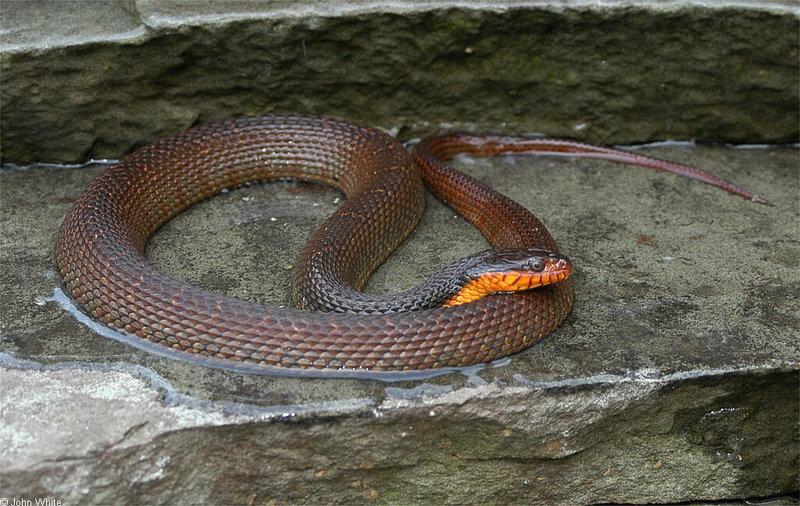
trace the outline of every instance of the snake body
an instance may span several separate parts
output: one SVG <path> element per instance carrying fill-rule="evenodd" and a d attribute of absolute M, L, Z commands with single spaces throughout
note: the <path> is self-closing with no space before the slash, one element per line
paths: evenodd
<path fill-rule="evenodd" d="M 189 206 L 226 189 L 250 182 L 294 178 L 330 185 L 342 190 L 348 199 L 313 236 L 295 268 L 294 297 L 299 306 L 310 309 L 337 304 L 338 300 L 357 297 L 370 274 L 416 226 L 424 207 L 423 178 L 439 197 L 480 228 L 495 248 L 534 248 L 558 254 L 558 248 L 544 226 L 526 209 L 478 181 L 440 163 L 458 153 L 547 152 L 614 159 L 625 152 L 571 142 L 457 135 L 425 139 L 412 156 L 395 139 L 377 130 L 348 122 L 308 116 L 260 116 L 219 122 L 190 129 L 135 151 L 97 177 L 76 201 L 62 225 L 55 259 L 69 293 L 88 314 L 109 326 L 180 353 L 188 352 L 239 363 L 240 369 L 256 371 L 274 368 L 401 370 L 468 365 L 488 361 L 523 350 L 553 331 L 570 313 L 574 288 L 569 277 L 549 286 L 513 294 L 501 293 L 452 307 L 416 308 L 400 304 L 399 312 L 361 314 L 278 308 L 226 297 L 174 279 L 150 264 L 143 254 L 147 240 L 158 227 Z M 617 161 L 653 166 L 659 161 L 628 153 L 628 158 Z"/>

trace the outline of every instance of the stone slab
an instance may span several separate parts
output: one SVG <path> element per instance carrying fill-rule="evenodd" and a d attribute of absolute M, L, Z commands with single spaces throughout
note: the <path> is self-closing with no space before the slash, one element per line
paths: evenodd
<path fill-rule="evenodd" d="M 586 160 L 507 157 L 457 161 L 459 166 L 515 198 L 540 216 L 575 263 L 576 304 L 565 324 L 547 339 L 513 358 L 432 378 L 386 382 L 369 379 L 329 380 L 246 375 L 172 360 L 138 350 L 98 333 L 59 305 L 52 255 L 58 226 L 71 201 L 103 167 L 6 169 L 0 174 L 4 260 L 0 267 L 5 304 L 0 308 L 3 406 L 0 485 L 9 497 L 51 496 L 82 503 L 139 502 L 354 502 L 377 499 L 387 502 L 675 502 L 784 494 L 797 489 L 800 349 L 797 340 L 799 294 L 796 182 L 799 152 L 796 148 L 742 149 L 683 145 L 641 149 L 643 153 L 697 165 L 738 182 L 775 202 L 773 207 L 754 204 L 702 184 L 651 171 Z M 230 295 L 265 301 L 287 302 L 289 268 L 308 236 L 341 197 L 330 189 L 292 183 L 251 186 L 221 195 L 190 209 L 159 230 L 147 253 L 157 265 L 181 278 Z M 406 287 L 448 261 L 486 246 L 483 239 L 432 197 L 422 224 L 373 278 L 368 290 L 383 292 Z"/>
<path fill-rule="evenodd" d="M 425 2 L 235 2 L 111 1 L 75 2 L 59 1 L 2 2 L 0 156 L 5 163 L 25 164 L 37 161 L 76 162 L 92 158 L 116 158 L 131 149 L 194 124 L 239 115 L 270 112 L 308 113 L 342 117 L 394 130 L 404 141 L 443 128 L 494 129 L 545 133 L 601 142 L 636 143 L 668 139 L 758 143 L 793 142 L 798 138 L 798 8 L 795 2 Z"/>

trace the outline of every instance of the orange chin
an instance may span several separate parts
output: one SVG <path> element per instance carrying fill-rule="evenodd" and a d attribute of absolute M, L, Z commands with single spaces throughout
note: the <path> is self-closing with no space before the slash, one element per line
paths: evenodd
<path fill-rule="evenodd" d="M 569 269 L 552 272 L 521 273 L 516 271 L 505 273 L 488 273 L 465 284 L 463 288 L 444 303 L 444 308 L 474 301 L 492 293 L 503 293 L 527 290 L 559 282 L 569 276 Z"/>

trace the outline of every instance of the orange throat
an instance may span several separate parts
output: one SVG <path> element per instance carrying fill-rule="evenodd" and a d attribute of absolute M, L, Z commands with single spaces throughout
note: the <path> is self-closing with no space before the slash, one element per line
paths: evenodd
<path fill-rule="evenodd" d="M 528 290 L 559 282 L 569 276 L 569 271 L 552 272 L 522 273 L 517 272 L 503 273 L 490 273 L 468 282 L 454 295 L 442 305 L 446 307 L 472 302 L 492 293 L 504 293 Z"/>

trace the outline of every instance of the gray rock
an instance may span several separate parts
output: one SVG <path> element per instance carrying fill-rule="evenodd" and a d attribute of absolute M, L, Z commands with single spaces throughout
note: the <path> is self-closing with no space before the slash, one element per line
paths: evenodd
<path fill-rule="evenodd" d="M 386 7 L 376 2 L 223 2 L 115 1 L 57 2 L 7 2 L 3 4 L 2 75 L 0 131 L 3 161 L 20 164 L 37 161 L 74 162 L 92 158 L 116 158 L 126 151 L 194 124 L 232 116 L 271 112 L 302 112 L 344 117 L 393 130 L 404 139 L 428 134 L 443 127 L 538 132 L 603 142 L 630 143 L 669 139 L 695 139 L 752 143 L 794 141 L 798 138 L 797 55 L 797 10 L 795 1 L 779 2 L 648 2 L 592 7 L 592 2 L 544 2 L 535 7 L 506 2 L 395 2 Z"/>
<path fill-rule="evenodd" d="M 726 499 L 787 493 L 797 489 L 798 441 L 798 249 L 795 181 L 797 148 L 742 149 L 679 146 L 642 150 L 648 154 L 695 164 L 727 177 L 747 175 L 738 182 L 773 200 L 774 206 L 757 205 L 706 186 L 669 175 L 593 161 L 519 158 L 459 162 L 462 167 L 536 211 L 575 262 L 576 304 L 565 324 L 547 339 L 513 358 L 436 377 L 394 382 L 255 376 L 185 363 L 147 353 L 104 336 L 106 331 L 67 311 L 52 257 L 57 228 L 71 201 L 103 167 L 4 169 L 0 198 L 4 260 L 0 267 L 4 304 L 0 309 L 3 407 L 0 437 L 0 486 L 8 497 L 55 497 L 70 502 L 358 502 L 375 499 L 387 502 L 652 502 Z M 312 230 L 337 202 L 335 191 L 278 182 L 239 189 L 201 203 L 167 223 L 149 243 L 150 260 L 180 278 L 232 296 L 287 303 L 288 270 Z M 432 198 L 422 224 L 373 277 L 368 290 L 386 292 L 410 286 L 445 262 L 485 246 L 482 237 Z"/>
<path fill-rule="evenodd" d="M 731 493 L 769 494 L 797 486 L 788 469 L 797 468 L 796 435 L 789 432 L 765 433 L 764 427 L 796 425 L 797 413 L 786 409 L 786 399 L 796 393 L 796 373 L 766 374 L 756 371 L 713 371 L 665 376 L 655 374 L 611 375 L 547 383 L 482 384 L 458 388 L 387 388 L 382 402 L 332 402 L 311 407 L 292 406 L 265 408 L 248 406 L 236 412 L 221 403 L 198 403 L 169 392 L 163 401 L 153 387 L 160 383 L 125 365 L 94 370 L 77 368 L 3 369 L 2 380 L 16 385 L 6 398 L 16 407 L 39 407 L 43 414 L 31 421 L 6 417 L 17 437 L 4 452 L 10 461 L 3 473 L 4 493 L 13 497 L 55 497 L 70 503 L 252 503 L 289 502 L 504 503 L 672 502 L 729 497 Z"/>

